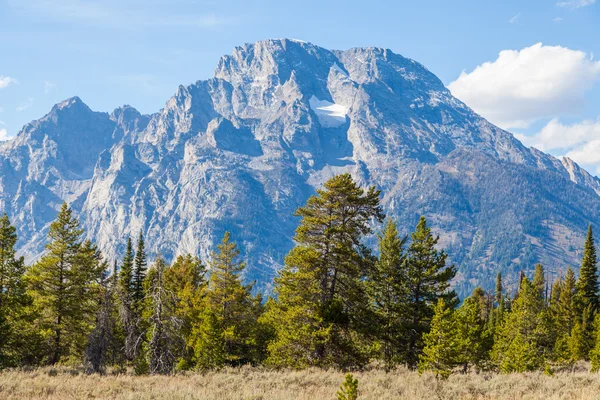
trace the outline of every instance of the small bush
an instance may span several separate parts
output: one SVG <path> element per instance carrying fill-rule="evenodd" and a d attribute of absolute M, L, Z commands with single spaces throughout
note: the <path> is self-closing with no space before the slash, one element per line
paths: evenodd
<path fill-rule="evenodd" d="M 337 393 L 337 400 L 358 400 L 358 379 L 355 379 L 352 374 L 346 374 L 345 380 L 341 386 L 339 391 Z"/>

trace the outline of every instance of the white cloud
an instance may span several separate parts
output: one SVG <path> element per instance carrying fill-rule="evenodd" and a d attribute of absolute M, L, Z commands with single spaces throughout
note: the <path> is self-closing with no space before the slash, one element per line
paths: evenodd
<path fill-rule="evenodd" d="M 8 86 L 12 84 L 16 84 L 19 82 L 15 79 L 7 76 L 0 75 L 0 89 L 6 88 Z"/>
<path fill-rule="evenodd" d="M 538 119 L 563 115 L 579 111 L 583 106 L 585 94 L 600 76 L 600 62 L 594 62 L 585 52 L 573 50 L 559 46 L 545 46 L 538 43 L 521 50 L 504 50 L 500 52 L 497 60 L 479 65 L 470 73 L 463 71 L 459 77 L 447 86 L 453 94 L 490 121 L 504 128 L 525 128 Z"/>
<path fill-rule="evenodd" d="M 569 125 L 562 124 L 556 117 L 549 122 L 537 134 L 530 136 L 518 136 L 526 145 L 533 146 L 544 151 L 560 151 L 564 153 L 578 148 L 595 139 L 600 139 L 600 118 L 596 121 L 592 120 L 588 120 Z"/>
<path fill-rule="evenodd" d="M 570 0 L 568 1 L 560 1 L 555 4 L 559 7 L 574 8 L 578 8 L 585 7 L 591 5 L 592 5 L 597 1 L 595 0 Z"/>
<path fill-rule="evenodd" d="M 3 128 L 1 129 L 0 130 L 0 141 L 4 141 L 8 140 L 12 138 L 12 136 L 9 136 L 8 133 L 7 129 Z"/>
<path fill-rule="evenodd" d="M 53 83 L 48 81 L 44 81 L 44 93 L 47 94 L 51 91 L 56 87 L 56 84 Z"/>
<path fill-rule="evenodd" d="M 511 24 L 513 24 L 517 22 L 521 16 L 521 12 L 518 13 L 511 18 L 510 18 L 508 22 Z"/>
<path fill-rule="evenodd" d="M 514 135 L 526 145 L 535 147 L 541 150 L 550 152 L 556 155 L 566 155 L 578 163 L 587 166 L 595 168 L 597 172 L 600 172 L 600 117 L 596 120 L 588 120 L 568 125 L 562 123 L 557 119 L 553 119 L 544 126 L 541 131 L 532 136 L 520 135 Z"/>
<path fill-rule="evenodd" d="M 21 112 L 33 106 L 34 102 L 34 98 L 30 97 L 23 103 L 16 107 L 16 111 L 19 112 Z"/>
<path fill-rule="evenodd" d="M 562 22 L 563 20 L 563 18 L 561 17 L 555 17 L 553 20 L 553 22 L 558 23 Z"/>

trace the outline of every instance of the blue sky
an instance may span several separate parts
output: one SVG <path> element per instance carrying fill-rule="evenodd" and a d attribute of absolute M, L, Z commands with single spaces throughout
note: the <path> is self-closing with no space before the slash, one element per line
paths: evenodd
<path fill-rule="evenodd" d="M 385 47 L 422 63 L 439 77 L 458 97 L 490 120 L 515 133 L 526 143 L 558 155 L 569 155 L 595 173 L 600 171 L 600 61 L 600 4 L 593 0 L 513 0 L 331 1 L 291 1 L 96 0 L 0 0 L 0 139 L 14 136 L 24 124 L 47 113 L 53 104 L 77 94 L 94 110 L 111 111 L 121 104 L 130 104 L 146 114 L 159 110 L 180 85 L 211 77 L 220 55 L 230 53 L 234 46 L 263 39 L 284 37 L 302 39 L 328 48 L 339 49 L 361 46 Z"/>

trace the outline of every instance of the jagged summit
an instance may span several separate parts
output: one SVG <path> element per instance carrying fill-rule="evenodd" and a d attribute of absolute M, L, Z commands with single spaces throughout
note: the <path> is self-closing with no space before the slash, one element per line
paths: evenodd
<path fill-rule="evenodd" d="M 84 228 L 110 260 L 122 253 L 125 238 L 144 231 L 151 254 L 160 253 L 168 259 L 189 252 L 208 259 L 212 246 L 227 229 L 242 248 L 249 266 L 247 278 L 258 279 L 260 289 L 268 290 L 272 277 L 292 245 L 297 219 L 291 215 L 331 175 L 348 171 L 362 184 L 380 187 L 385 210 L 407 234 L 422 213 L 428 217 L 460 271 L 456 285 L 464 293 L 475 285 L 491 283 L 498 269 L 509 278 L 541 261 L 550 271 L 577 264 L 578 249 L 588 223 L 600 223 L 600 181 L 568 159 L 560 160 L 522 144 L 509 133 L 488 122 L 450 94 L 439 79 L 419 63 L 382 48 L 355 48 L 343 51 L 326 49 L 309 43 L 288 39 L 272 39 L 239 46 L 218 61 L 214 77 L 178 88 L 162 109 L 151 115 L 143 115 L 130 106 L 119 107 L 110 114 L 93 112 L 77 96 L 60 103 L 46 116 L 25 126 L 16 139 L 0 148 L 0 210 L 6 210 L 20 231 L 20 251 L 31 261 L 43 251 L 44 235 L 61 202 L 67 200 L 79 214 Z"/>

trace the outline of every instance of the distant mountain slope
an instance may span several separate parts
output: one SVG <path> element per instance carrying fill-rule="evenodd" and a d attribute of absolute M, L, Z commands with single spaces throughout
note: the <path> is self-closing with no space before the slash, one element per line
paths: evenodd
<path fill-rule="evenodd" d="M 170 258 L 189 251 L 205 258 L 225 230 L 230 230 L 248 257 L 248 278 L 257 279 L 260 287 L 266 290 L 291 245 L 297 219 L 291 215 L 331 175 L 349 170 L 362 185 L 376 185 L 383 190 L 383 203 L 389 216 L 395 218 L 407 234 L 422 213 L 426 215 L 460 270 L 456 285 L 463 294 L 477 284 L 489 285 L 499 269 L 514 278 L 520 269 L 531 269 L 539 261 L 555 272 L 578 263 L 578 253 L 587 223 L 600 224 L 600 181 L 568 159 L 559 160 L 538 150 L 525 148 L 513 135 L 489 123 L 451 95 L 439 79 L 420 64 L 382 48 L 359 48 L 335 52 L 304 42 L 283 39 L 263 41 L 238 47 L 218 62 L 214 78 L 181 87 L 160 112 L 146 117 L 127 105 L 110 114 L 93 112 L 77 97 L 56 105 L 48 115 L 25 126 L 16 139 L 0 147 L 0 209 L 6 210 L 19 229 L 21 252 L 33 260 L 43 249 L 46 231 L 61 202 L 66 199 L 77 210 L 87 231 L 109 257 L 122 253 L 126 236 L 145 232 L 150 251 Z"/>

